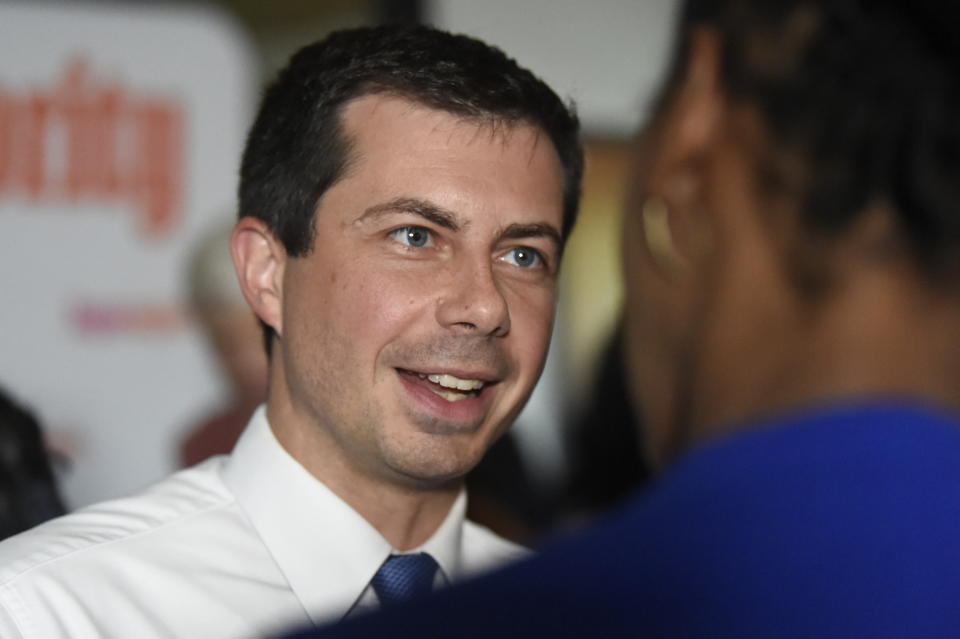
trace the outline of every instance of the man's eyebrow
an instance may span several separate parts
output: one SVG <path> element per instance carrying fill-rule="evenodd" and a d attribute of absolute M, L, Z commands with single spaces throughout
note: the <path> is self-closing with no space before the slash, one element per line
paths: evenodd
<path fill-rule="evenodd" d="M 389 213 L 407 213 L 419 216 L 437 225 L 454 231 L 458 231 L 467 225 L 458 221 L 457 216 L 452 212 L 428 201 L 414 198 L 398 198 L 388 202 L 372 206 L 366 209 L 359 220 L 373 219 Z"/>
<path fill-rule="evenodd" d="M 558 250 L 562 249 L 563 243 L 561 234 L 555 226 L 547 223 L 537 223 L 523 224 L 515 223 L 507 226 L 500 234 L 501 239 L 518 239 L 544 237 L 552 241 Z"/>

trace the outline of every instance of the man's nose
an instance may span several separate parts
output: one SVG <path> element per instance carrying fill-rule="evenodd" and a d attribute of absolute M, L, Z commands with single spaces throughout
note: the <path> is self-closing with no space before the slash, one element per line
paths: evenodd
<path fill-rule="evenodd" d="M 440 325 L 463 334 L 474 334 L 480 336 L 504 336 L 510 331 L 510 316 L 507 302 L 498 285 L 491 262 L 487 261 L 483 264 L 475 263 L 463 264 L 449 281 L 446 292 L 438 301 L 437 310 L 437 319 Z"/>

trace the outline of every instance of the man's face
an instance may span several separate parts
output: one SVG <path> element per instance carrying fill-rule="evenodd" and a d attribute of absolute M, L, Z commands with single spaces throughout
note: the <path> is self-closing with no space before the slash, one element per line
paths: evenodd
<path fill-rule="evenodd" d="M 332 448 L 341 461 L 368 475 L 417 483 L 444 481 L 466 473 L 519 412 L 541 372 L 553 322 L 563 200 L 563 171 L 550 140 L 534 127 L 483 124 L 383 94 L 355 99 L 344 108 L 342 120 L 353 158 L 344 177 L 323 195 L 315 213 L 313 249 L 308 256 L 288 259 L 284 270 L 279 355 L 291 408 L 307 431 L 302 435 Z"/>

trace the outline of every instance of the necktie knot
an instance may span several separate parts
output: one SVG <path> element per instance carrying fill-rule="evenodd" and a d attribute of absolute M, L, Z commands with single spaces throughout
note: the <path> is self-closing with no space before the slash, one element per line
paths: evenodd
<path fill-rule="evenodd" d="M 381 566 L 372 579 L 371 584 L 380 602 L 384 606 L 402 602 L 428 593 L 432 590 L 437 570 L 439 566 L 435 559 L 427 553 L 416 553 L 418 554 L 391 555 Z"/>

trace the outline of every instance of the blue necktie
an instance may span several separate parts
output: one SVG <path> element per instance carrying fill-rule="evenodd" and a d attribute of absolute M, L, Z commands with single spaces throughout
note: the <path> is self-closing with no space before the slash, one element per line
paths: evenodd
<path fill-rule="evenodd" d="M 370 582 L 376 593 L 382 606 L 390 605 L 406 601 L 414 597 L 427 594 L 432 590 L 436 573 L 439 566 L 432 556 L 427 553 L 392 555 L 383 563 Z"/>

